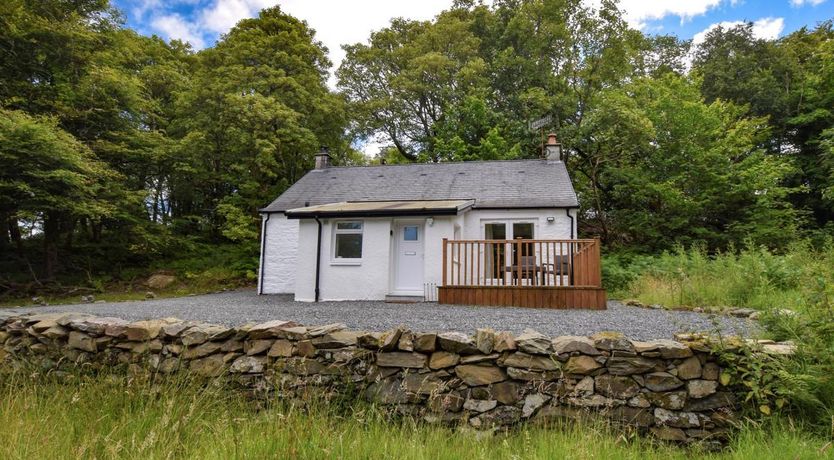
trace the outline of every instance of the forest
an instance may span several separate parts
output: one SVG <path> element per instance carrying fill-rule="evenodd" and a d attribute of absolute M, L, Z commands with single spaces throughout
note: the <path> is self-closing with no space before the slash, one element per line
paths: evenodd
<path fill-rule="evenodd" d="M 335 69 L 308 24 L 273 7 L 241 21 L 211 47 L 197 51 L 186 42 L 143 36 L 126 27 L 121 13 L 106 0 L 6 0 L 0 10 L 0 296 L 96 292 L 164 269 L 207 286 L 247 284 L 257 271 L 260 218 L 258 211 L 312 167 L 314 152 L 326 144 L 338 165 L 536 158 L 540 153 L 541 132 L 529 130 L 528 121 L 548 117 L 563 146 L 581 203 L 580 235 L 601 237 L 607 254 L 655 254 L 687 247 L 713 254 L 748 246 L 779 253 L 798 243 L 822 248 L 834 238 L 834 28 L 830 18 L 772 41 L 755 38 L 751 24 L 711 30 L 700 45 L 669 35 L 651 35 L 629 27 L 615 1 L 604 0 L 596 10 L 579 0 L 497 0 L 489 4 L 460 0 L 429 22 L 398 18 L 360 43 L 345 45 L 346 59 Z M 361 152 L 368 140 L 385 145 L 373 158 Z M 328 85 L 329 72 L 336 72 L 335 88 Z"/>

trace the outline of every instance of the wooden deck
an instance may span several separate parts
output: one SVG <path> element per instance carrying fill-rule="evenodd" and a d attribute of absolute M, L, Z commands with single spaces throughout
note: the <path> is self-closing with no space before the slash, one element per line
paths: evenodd
<path fill-rule="evenodd" d="M 600 241 L 595 239 L 557 240 L 443 240 L 443 264 L 442 285 L 438 287 L 438 299 L 439 303 L 562 309 L 605 309 L 607 297 L 601 283 Z"/>

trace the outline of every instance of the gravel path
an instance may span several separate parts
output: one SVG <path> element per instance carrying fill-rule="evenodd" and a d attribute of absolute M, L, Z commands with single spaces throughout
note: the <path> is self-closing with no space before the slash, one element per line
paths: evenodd
<path fill-rule="evenodd" d="M 399 304 L 364 301 L 306 303 L 292 301 L 289 296 L 258 296 L 252 289 L 224 293 L 155 300 L 108 303 L 61 305 L 18 308 L 5 311 L 28 312 L 81 312 L 104 316 L 113 316 L 131 320 L 166 317 L 196 320 L 233 326 L 249 322 L 261 322 L 273 319 L 293 320 L 306 325 L 319 325 L 337 322 L 345 323 L 351 329 L 381 331 L 403 324 L 415 331 L 439 331 L 456 330 L 471 333 L 477 328 L 487 327 L 519 333 L 527 327 L 551 336 L 564 335 L 588 335 L 601 331 L 619 330 L 630 338 L 641 340 L 672 337 L 675 332 L 714 331 L 717 327 L 725 334 L 751 335 L 757 332 L 755 321 L 725 317 L 711 317 L 706 314 L 646 309 L 626 306 L 616 301 L 610 301 L 606 311 L 574 310 L 551 310 L 508 307 L 478 307 L 451 305 L 439 305 L 435 303 Z"/>

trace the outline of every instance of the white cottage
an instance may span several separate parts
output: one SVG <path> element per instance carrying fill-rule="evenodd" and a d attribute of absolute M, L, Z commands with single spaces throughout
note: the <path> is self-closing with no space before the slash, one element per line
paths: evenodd
<path fill-rule="evenodd" d="M 569 285 L 567 245 L 551 251 L 540 245 L 530 253 L 532 241 L 514 254 L 513 241 L 575 240 L 578 202 L 554 135 L 548 140 L 545 159 L 351 167 L 332 167 L 327 152 L 317 154 L 315 167 L 263 210 L 259 294 L 293 294 L 298 301 L 341 300 L 435 300 L 435 287 L 444 284 L 444 273 L 453 278 L 464 261 L 467 274 L 458 274 L 458 284 L 486 280 L 513 285 Z M 470 257 L 457 246 L 457 255 L 447 255 L 448 243 L 443 240 L 508 241 L 510 249 L 470 245 Z M 535 272 L 521 262 L 538 266 Z"/>

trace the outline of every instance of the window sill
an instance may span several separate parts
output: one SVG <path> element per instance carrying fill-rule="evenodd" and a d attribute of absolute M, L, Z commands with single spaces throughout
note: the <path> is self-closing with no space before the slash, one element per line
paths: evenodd
<path fill-rule="evenodd" d="M 360 260 L 331 260 L 330 263 L 331 266 L 358 266 L 362 265 L 362 261 Z"/>

